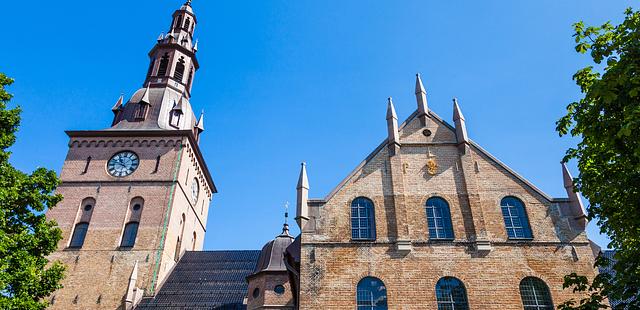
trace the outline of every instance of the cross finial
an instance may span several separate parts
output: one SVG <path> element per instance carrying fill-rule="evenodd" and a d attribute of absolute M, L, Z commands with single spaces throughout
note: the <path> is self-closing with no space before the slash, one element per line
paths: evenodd
<path fill-rule="evenodd" d="M 187 5 L 191 5 L 192 0 L 187 0 L 185 4 Z"/>

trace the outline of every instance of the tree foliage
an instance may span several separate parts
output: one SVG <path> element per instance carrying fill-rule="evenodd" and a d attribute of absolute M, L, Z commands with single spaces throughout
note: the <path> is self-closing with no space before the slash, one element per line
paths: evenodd
<path fill-rule="evenodd" d="M 60 287 L 64 269 L 63 265 L 57 262 L 49 264 L 46 256 L 55 251 L 58 242 L 61 238 L 61 232 L 55 222 L 47 220 L 44 215 L 45 209 L 54 207 L 63 197 L 54 193 L 59 181 L 54 171 L 39 168 L 29 175 L 14 168 L 9 162 L 10 153 L 8 149 L 17 140 L 15 135 L 20 123 L 20 107 L 9 109 L 7 106 L 12 96 L 5 90 L 5 86 L 11 85 L 13 80 L 0 73 L 0 309 L 44 309 L 48 303 L 43 299 Z"/>
<path fill-rule="evenodd" d="M 562 135 L 569 135 L 582 138 L 577 146 L 568 150 L 564 160 L 577 159 L 580 174 L 574 181 L 576 188 L 589 200 L 588 217 L 597 221 L 601 231 L 611 239 L 610 247 L 617 250 L 612 267 L 615 273 L 610 279 L 601 274 L 589 285 L 587 280 L 576 275 L 567 277 L 565 284 L 581 291 L 590 293 L 590 298 L 569 304 L 564 309 L 597 309 L 583 306 L 601 302 L 598 296 L 604 295 L 623 302 L 618 309 L 640 309 L 639 291 L 640 287 L 640 13 L 627 8 L 625 19 L 621 24 L 615 26 L 608 22 L 598 27 L 586 27 L 582 21 L 575 24 L 576 52 L 590 55 L 598 68 L 591 66 L 579 70 L 573 77 L 583 94 L 583 98 L 567 106 L 567 114 L 557 122 L 557 131 Z M 600 258 L 595 265 L 607 264 L 606 260 Z"/>

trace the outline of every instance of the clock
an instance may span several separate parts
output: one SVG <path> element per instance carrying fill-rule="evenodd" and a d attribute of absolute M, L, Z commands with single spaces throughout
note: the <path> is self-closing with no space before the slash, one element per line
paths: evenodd
<path fill-rule="evenodd" d="M 191 189 L 192 191 L 191 196 L 192 200 L 194 203 L 197 202 L 198 197 L 199 193 L 199 183 L 196 177 L 192 180 Z"/>
<path fill-rule="evenodd" d="M 127 176 L 134 172 L 138 168 L 139 164 L 139 160 L 138 156 L 134 153 L 130 151 L 124 151 L 116 154 L 109 160 L 107 166 L 107 170 L 112 176 L 117 177 L 122 177 Z"/>

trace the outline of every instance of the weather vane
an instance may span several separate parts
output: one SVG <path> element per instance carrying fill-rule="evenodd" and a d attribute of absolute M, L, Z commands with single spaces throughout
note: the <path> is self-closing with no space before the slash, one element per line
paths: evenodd
<path fill-rule="evenodd" d="M 285 210 L 285 224 L 288 224 L 288 213 L 289 203 L 290 202 L 286 201 L 284 206 Z"/>

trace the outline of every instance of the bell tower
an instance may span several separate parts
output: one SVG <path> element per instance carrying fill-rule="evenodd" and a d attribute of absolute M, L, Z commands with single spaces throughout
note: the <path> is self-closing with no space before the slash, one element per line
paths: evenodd
<path fill-rule="evenodd" d="M 49 259 L 62 261 L 67 267 L 64 288 L 54 293 L 51 298 L 52 309 L 133 309 L 143 296 L 153 296 L 184 252 L 202 249 L 210 201 L 216 189 L 199 147 L 199 138 L 204 130 L 203 115 L 196 117 L 190 102 L 192 85 L 199 66 L 196 58 L 197 44 L 192 37 L 197 21 L 191 3 L 187 2 L 174 12 L 168 33 L 161 35 L 149 53 L 150 63 L 143 85 L 127 100 L 121 96 L 112 108 L 114 117 L 110 127 L 102 130 L 85 130 L 67 131 L 69 149 L 60 175 L 62 182 L 58 189 L 65 199 L 46 215 L 58 223 L 64 234 L 57 251 Z"/>

